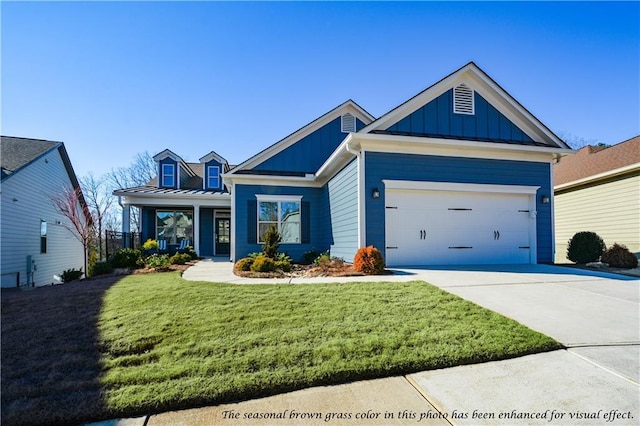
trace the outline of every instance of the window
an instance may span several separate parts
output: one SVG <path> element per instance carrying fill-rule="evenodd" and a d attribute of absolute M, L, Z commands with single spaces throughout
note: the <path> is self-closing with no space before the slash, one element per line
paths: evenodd
<path fill-rule="evenodd" d="M 268 196 L 258 196 L 258 242 L 263 243 L 262 235 L 272 226 L 275 226 L 280 234 L 282 239 L 281 243 L 290 243 L 297 244 L 301 242 L 301 196 L 288 197 Z"/>
<path fill-rule="evenodd" d="M 465 84 L 462 83 L 454 88 L 454 113 L 470 115 L 474 115 L 474 91 Z"/>
<path fill-rule="evenodd" d="M 46 254 L 47 252 L 47 222 L 44 220 L 40 220 L 40 253 L 42 254 Z"/>
<path fill-rule="evenodd" d="M 172 211 L 168 210 L 158 210 L 156 213 L 156 240 L 165 240 L 170 244 L 178 244 L 183 240 L 189 240 L 193 241 L 193 212 L 176 210 Z"/>
<path fill-rule="evenodd" d="M 174 164 L 162 164 L 162 187 L 175 187 L 175 168 Z"/>
<path fill-rule="evenodd" d="M 208 166 L 208 170 L 207 174 L 208 180 L 208 188 L 212 188 L 217 189 L 220 187 L 220 177 L 219 166 Z"/>

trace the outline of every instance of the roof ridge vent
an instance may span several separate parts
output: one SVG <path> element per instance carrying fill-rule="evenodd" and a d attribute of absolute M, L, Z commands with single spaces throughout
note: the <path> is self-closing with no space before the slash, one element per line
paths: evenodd
<path fill-rule="evenodd" d="M 356 130 L 356 123 L 355 116 L 350 113 L 346 113 L 341 116 L 341 132 L 344 133 L 348 133 L 355 132 Z"/>
<path fill-rule="evenodd" d="M 459 114 L 474 115 L 475 111 L 474 95 L 474 91 L 470 88 L 463 82 L 454 88 L 454 92 L 453 113 Z"/>

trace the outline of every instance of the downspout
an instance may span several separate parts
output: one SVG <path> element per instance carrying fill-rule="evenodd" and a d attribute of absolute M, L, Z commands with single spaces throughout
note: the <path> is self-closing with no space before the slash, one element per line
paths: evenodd
<path fill-rule="evenodd" d="M 351 147 L 351 143 L 354 141 L 354 133 L 350 133 L 345 144 L 345 150 L 349 153 L 355 155 L 357 159 L 357 188 L 358 200 L 357 204 L 358 224 L 358 248 L 366 246 L 366 235 L 365 226 L 366 222 L 365 207 L 365 187 L 364 160 L 361 150 L 355 150 Z"/>

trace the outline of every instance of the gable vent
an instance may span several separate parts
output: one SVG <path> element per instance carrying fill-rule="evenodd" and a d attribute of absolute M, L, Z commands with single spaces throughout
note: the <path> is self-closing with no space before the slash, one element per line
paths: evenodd
<path fill-rule="evenodd" d="M 355 118 L 352 114 L 348 113 L 346 113 L 341 116 L 341 132 L 346 133 L 355 132 L 356 130 L 356 122 Z"/>
<path fill-rule="evenodd" d="M 467 86 L 466 84 L 462 83 L 454 88 L 454 113 L 461 114 L 474 115 L 474 91 Z"/>

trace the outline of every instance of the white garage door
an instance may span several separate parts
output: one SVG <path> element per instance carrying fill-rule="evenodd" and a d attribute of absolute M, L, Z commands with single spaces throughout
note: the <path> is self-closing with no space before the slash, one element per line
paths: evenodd
<path fill-rule="evenodd" d="M 459 191 L 387 189 L 385 194 L 386 232 L 386 261 L 388 266 L 456 264 L 524 264 L 534 262 L 532 238 L 535 234 L 535 215 L 531 213 L 532 195 L 519 193 L 472 192 Z"/>

